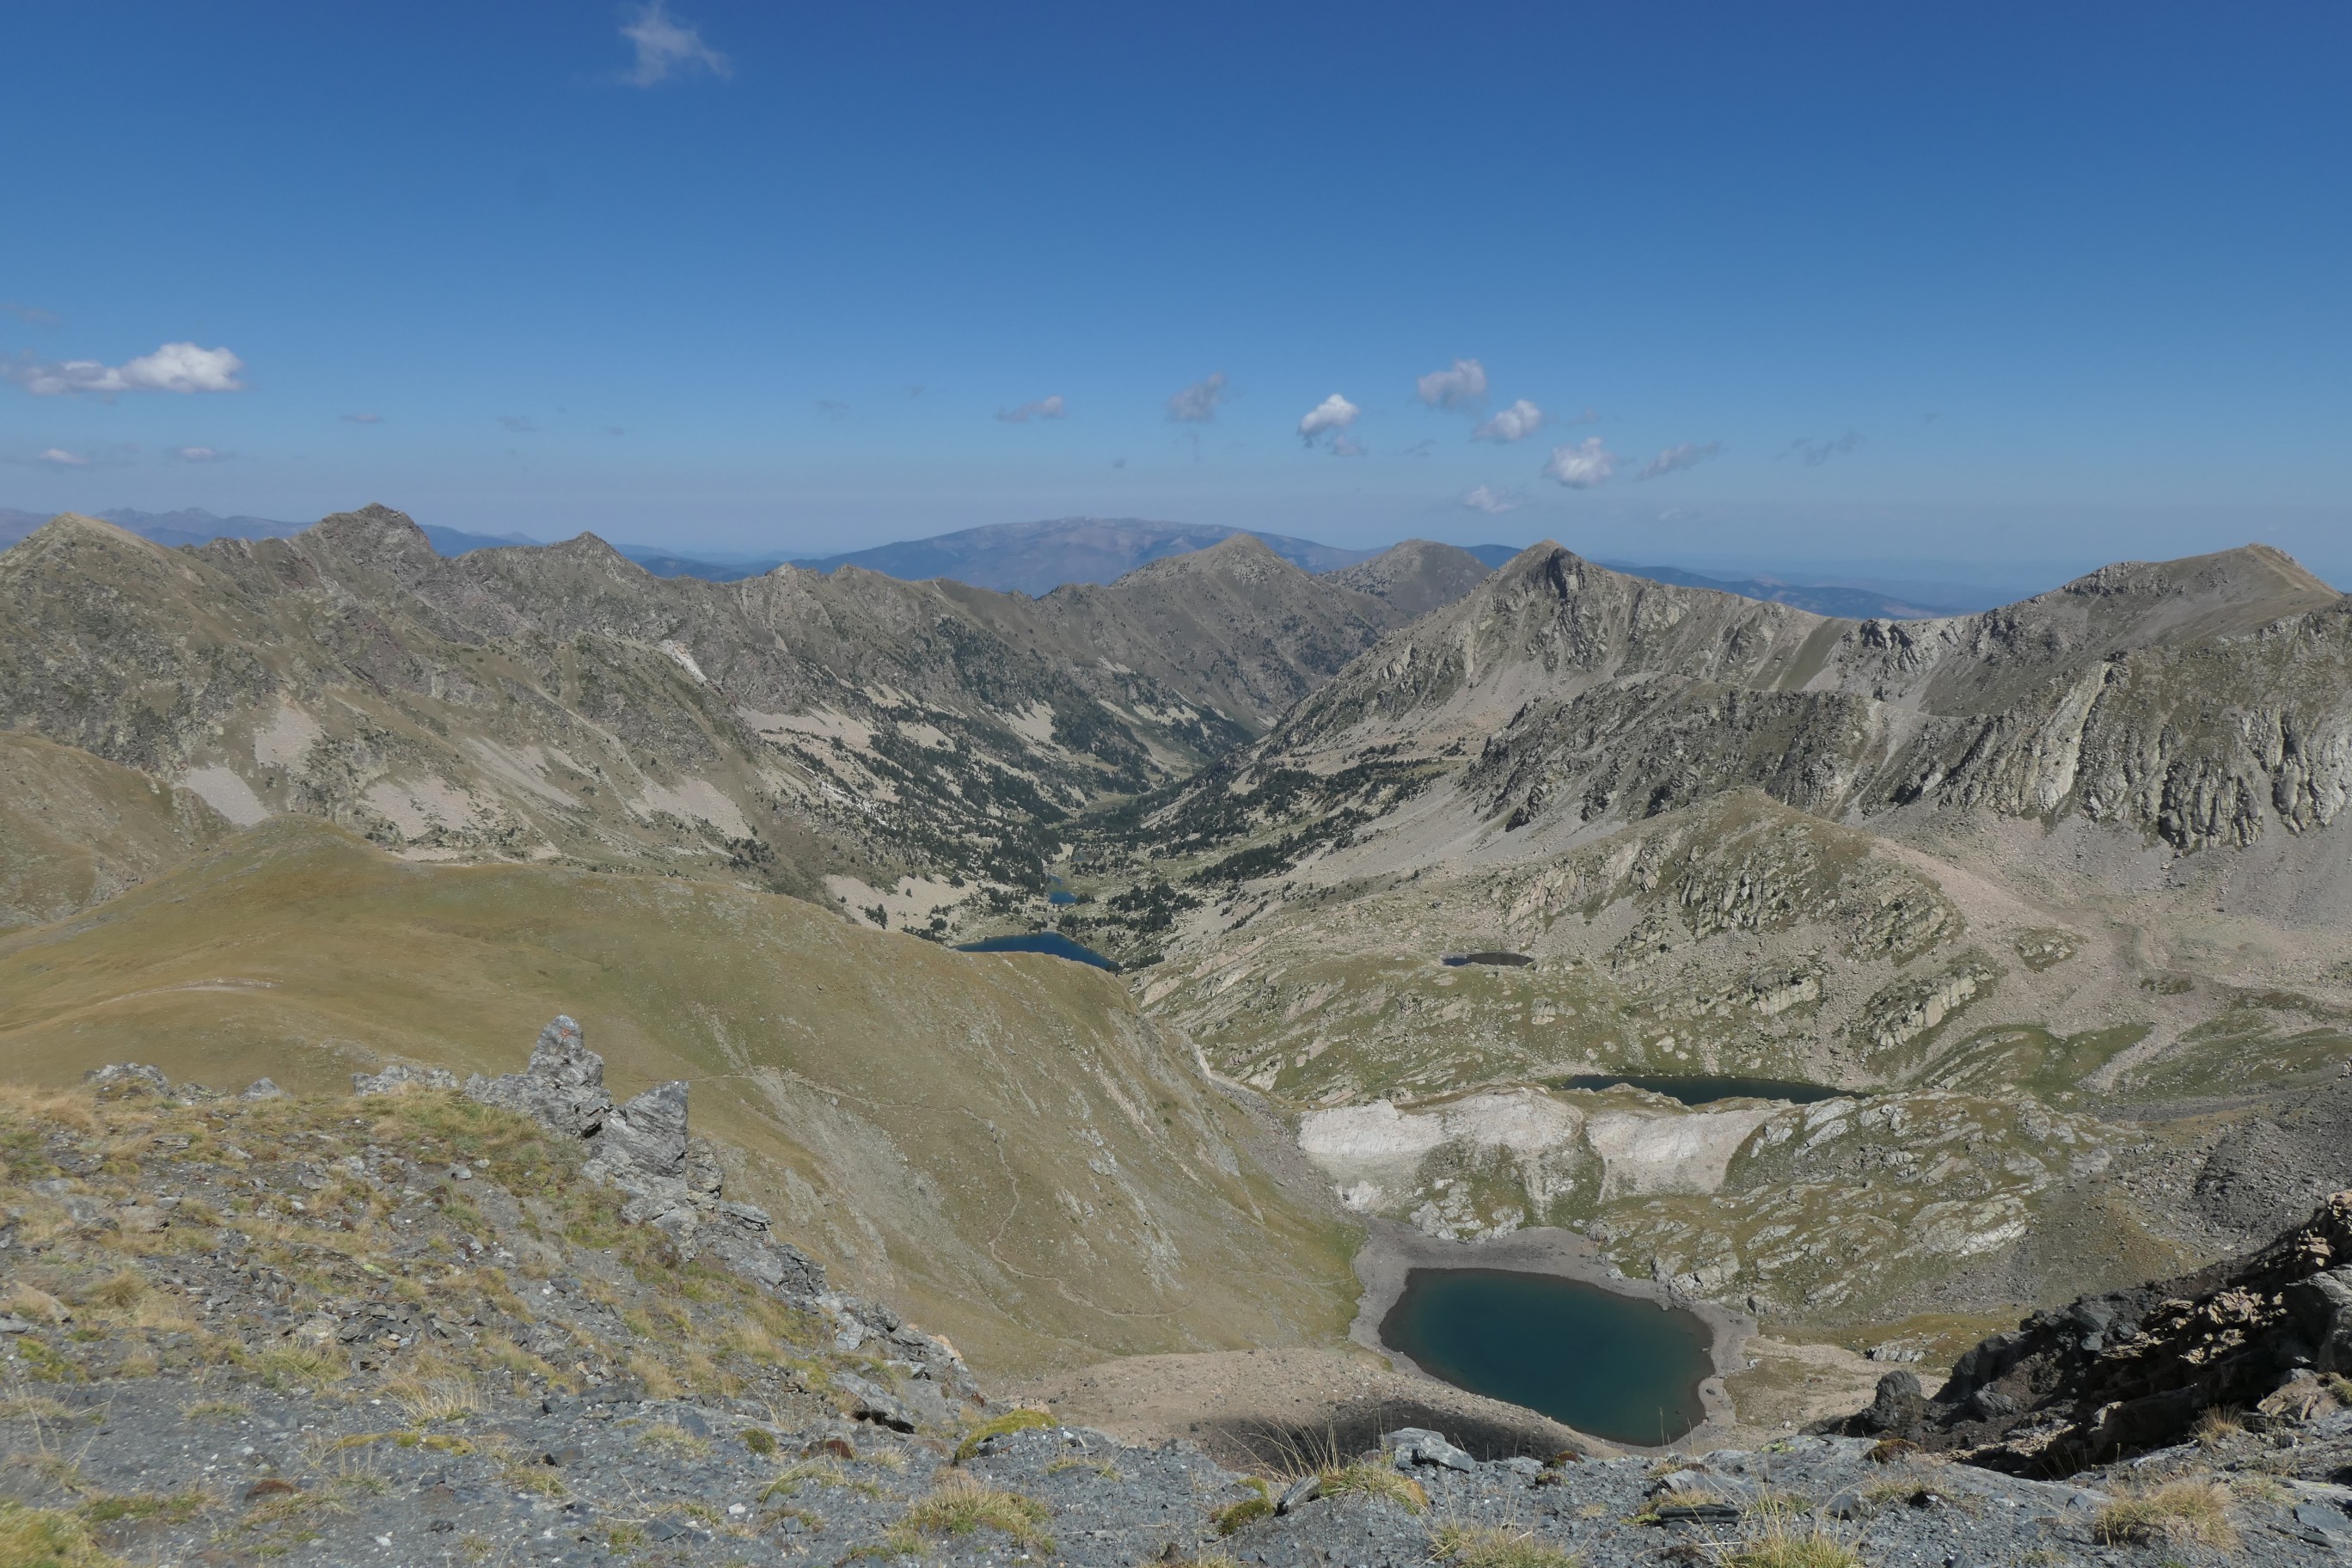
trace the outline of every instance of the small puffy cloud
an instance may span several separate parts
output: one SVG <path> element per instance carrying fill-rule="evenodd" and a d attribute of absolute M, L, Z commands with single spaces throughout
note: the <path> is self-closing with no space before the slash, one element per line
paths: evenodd
<path fill-rule="evenodd" d="M 619 31 L 635 48 L 635 65 L 620 79 L 628 85 L 647 88 L 673 79 L 705 72 L 722 80 L 731 76 L 731 65 L 726 57 L 703 43 L 697 26 L 681 23 L 669 16 L 664 0 L 651 0 Z"/>
<path fill-rule="evenodd" d="M 539 429 L 531 416 L 520 415 L 508 415 L 499 416 L 499 421 L 510 434 L 535 433 Z"/>
<path fill-rule="evenodd" d="M 198 446 L 186 446 L 168 449 L 167 455 L 177 461 L 194 464 L 204 464 L 227 460 L 235 455 L 213 447 Z"/>
<path fill-rule="evenodd" d="M 1604 483 L 1614 475 L 1616 459 L 1599 437 L 1590 437 L 1580 443 L 1555 447 L 1542 472 L 1560 484 L 1570 489 L 1587 489 Z"/>
<path fill-rule="evenodd" d="M 1662 450 L 1635 477 L 1641 480 L 1653 479 L 1701 464 L 1720 453 L 1720 443 L 1712 441 L 1704 444 L 1685 443 Z"/>
<path fill-rule="evenodd" d="M 45 327 L 57 325 L 58 318 L 55 313 L 47 310 L 16 301 L 0 301 L 0 314 L 5 314 L 29 325 Z"/>
<path fill-rule="evenodd" d="M 90 466 L 91 460 L 89 457 L 54 447 L 43 450 L 37 455 L 36 461 L 54 467 L 68 468 L 86 468 Z"/>
<path fill-rule="evenodd" d="M 364 426 L 372 426 L 383 423 L 383 417 L 380 414 L 370 412 L 351 413 L 341 416 L 342 421 Z"/>
<path fill-rule="evenodd" d="M 1779 455 L 1783 458 L 1795 456 L 1809 466 L 1821 466 L 1836 457 L 1852 454 L 1865 439 L 1859 432 L 1849 431 L 1842 437 L 1832 440 L 1816 441 L 1802 437 L 1795 439 Z"/>
<path fill-rule="evenodd" d="M 1215 419 L 1218 408 L 1228 397 L 1226 374 L 1222 370 L 1172 395 L 1166 404 L 1166 418 L 1171 422 L 1195 424 L 1210 423 Z"/>
<path fill-rule="evenodd" d="M 1367 449 L 1362 444 L 1343 434 L 1335 436 L 1328 449 L 1332 456 L 1342 458 L 1365 456 Z"/>
<path fill-rule="evenodd" d="M 164 343 L 154 352 L 110 367 L 98 361 L 79 360 L 48 363 L 24 355 L 5 370 L 5 376 L 37 396 L 90 394 L 107 397 L 128 392 L 163 392 L 181 394 L 231 392 L 244 389 L 237 378 L 244 363 L 226 348 L 205 349 L 193 342 Z"/>
<path fill-rule="evenodd" d="M 1473 439 L 1506 444 L 1517 442 L 1532 434 L 1546 422 L 1547 416 L 1538 406 L 1525 399 L 1519 399 L 1479 424 L 1473 431 Z"/>
<path fill-rule="evenodd" d="M 1484 405 L 1487 392 L 1488 377 L 1480 362 L 1475 359 L 1457 359 L 1449 369 L 1425 374 L 1416 379 L 1419 399 L 1430 406 L 1451 410 L 1474 410 Z"/>
<path fill-rule="evenodd" d="M 1335 392 L 1301 418 L 1297 431 L 1307 445 L 1311 446 L 1323 435 L 1343 432 L 1354 423 L 1361 410 L 1340 395 Z"/>
<path fill-rule="evenodd" d="M 1058 420 L 1066 416 L 1066 405 L 1063 396 L 1056 395 L 1021 405 L 1017 407 L 999 410 L 994 416 L 999 421 L 1014 424 L 1025 424 L 1034 419 Z"/>
<path fill-rule="evenodd" d="M 1465 508 L 1490 515 L 1501 515 L 1516 510 L 1528 504 L 1529 500 L 1522 491 L 1499 490 L 1486 484 L 1479 484 L 1463 496 L 1461 503 Z"/>

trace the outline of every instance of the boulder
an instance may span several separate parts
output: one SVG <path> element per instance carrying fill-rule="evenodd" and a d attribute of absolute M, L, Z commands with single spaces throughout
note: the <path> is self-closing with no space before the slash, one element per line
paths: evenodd
<path fill-rule="evenodd" d="M 162 1069 L 150 1065 L 131 1063 L 103 1065 L 86 1073 L 83 1080 L 100 1089 L 111 1089 L 123 1091 L 150 1092 L 159 1095 L 169 1093 L 169 1082 Z"/>
<path fill-rule="evenodd" d="M 1407 1427 L 1381 1435 L 1381 1444 L 1401 1468 L 1414 1465 L 1441 1467 L 1467 1473 L 1475 1469 L 1476 1461 L 1440 1434 L 1427 1429 Z"/>
<path fill-rule="evenodd" d="M 649 1089 L 604 1116 L 596 1159 L 614 1171 L 673 1180 L 682 1179 L 686 1171 L 688 1085 L 683 1081 L 671 1081 Z"/>
<path fill-rule="evenodd" d="M 356 1073 L 352 1075 L 353 1094 L 362 1097 L 395 1093 L 411 1088 L 454 1089 L 459 1086 L 455 1075 L 444 1068 L 419 1069 L 394 1063 L 373 1074 Z"/>
<path fill-rule="evenodd" d="M 604 1084 L 604 1058 L 585 1046 L 583 1027 L 569 1016 L 558 1016 L 540 1033 L 525 1072 L 488 1078 L 477 1074 L 467 1079 L 464 1089 L 470 1098 L 522 1114 L 562 1135 L 584 1138 L 600 1133 L 614 1108 Z"/>
<path fill-rule="evenodd" d="M 1857 1425 L 1868 1431 L 1893 1436 L 1906 1436 L 1917 1428 L 1924 1415 L 1926 1401 L 1917 1374 L 1906 1369 L 1887 1373 L 1879 1380 L 1873 1403 L 1857 1419 Z"/>

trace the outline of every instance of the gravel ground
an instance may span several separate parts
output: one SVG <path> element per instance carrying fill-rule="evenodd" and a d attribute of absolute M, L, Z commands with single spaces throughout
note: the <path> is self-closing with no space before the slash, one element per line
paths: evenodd
<path fill-rule="evenodd" d="M 1317 1498 L 1220 1533 L 1219 1511 L 1259 1498 L 1257 1488 L 1185 1442 L 1135 1447 L 1089 1429 L 1045 1425 L 980 1439 L 960 1464 L 947 1443 L 837 1419 L 785 1431 L 745 1402 L 645 1401 L 611 1389 L 416 1423 L 382 1400 L 282 1394 L 169 1377 L 19 1391 L 0 1432 L 10 1490 L 27 1503 L 78 1511 L 110 1550 L 137 1563 L 830 1563 L 904 1554 L 929 1562 L 1056 1562 L 1101 1566 L 1212 1558 L 1265 1564 L 1426 1564 L 1490 1529 L 1580 1553 L 1588 1564 L 1734 1562 L 1780 1518 L 1800 1537 L 1820 1532 L 1874 1565 L 2217 1563 L 2336 1563 L 2352 1557 L 2351 1489 L 2223 1462 L 2237 1551 L 2178 1540 L 2102 1546 L 2095 1526 L 2111 1499 L 2213 1457 L 2178 1451 L 2071 1484 L 2048 1484 L 1907 1457 L 1874 1464 L 1865 1440 L 1816 1437 L 1665 1461 L 1630 1458 L 1480 1462 L 1426 1439 L 1326 1477 L 1328 1491 L 1410 1475 L 1427 1502 L 1357 1491 Z M 2294 1456 L 2305 1467 L 2352 1458 L 2352 1414 L 2315 1422 Z"/>

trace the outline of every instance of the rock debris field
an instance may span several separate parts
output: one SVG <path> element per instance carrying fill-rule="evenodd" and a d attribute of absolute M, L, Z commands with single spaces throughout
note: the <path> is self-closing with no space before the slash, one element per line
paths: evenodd
<path fill-rule="evenodd" d="M 1187 1442 L 1139 1447 L 989 1399 L 951 1349 L 879 1306 L 825 1290 L 820 1268 L 724 1195 L 687 1134 L 682 1085 L 614 1108 L 585 1044 L 559 1019 L 524 1074 L 457 1089 L 427 1073 L 373 1077 L 351 1098 L 214 1093 L 142 1068 L 106 1068 L 76 1092 L 0 1090 L 0 1568 L 135 1563 L 845 1563 L 853 1561 L 1352 1565 L 1453 1563 L 1463 1568 L 1717 1563 L 1738 1568 L 2255 1562 L 2322 1564 L 2352 1560 L 2352 1410 L 2325 1386 L 2297 1405 L 2210 1424 L 2192 1442 L 2054 1482 L 2015 1478 L 1872 1436 L 1797 1436 L 1760 1451 L 1628 1457 L 1596 1445 L 1554 1453 L 1468 1453 L 1434 1430 L 1394 1430 L 1358 1453 L 1298 1447 L 1254 1471 L 1223 1467 Z"/>

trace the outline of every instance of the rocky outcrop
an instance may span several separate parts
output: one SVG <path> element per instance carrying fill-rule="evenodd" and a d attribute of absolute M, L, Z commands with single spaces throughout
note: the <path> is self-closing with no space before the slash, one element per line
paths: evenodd
<path fill-rule="evenodd" d="M 2063 1310 L 2038 1312 L 2011 1331 L 1990 1337 L 1960 1357 L 1948 1383 L 1929 1399 L 1908 1371 L 1887 1373 L 1871 1407 L 1831 1429 L 1902 1438 L 1997 1468 L 2058 1475 L 2182 1441 L 2208 1409 L 2269 1410 L 2308 1404 L 2318 1395 L 2321 1377 L 2352 1374 L 2352 1190 L 2330 1196 L 2306 1222 L 2251 1258 L 2216 1265 L 2190 1276 L 2075 1301 Z"/>
<path fill-rule="evenodd" d="M 583 1173 L 625 1194 L 622 1219 L 662 1231 L 683 1258 L 706 1257 L 793 1305 L 823 1313 L 833 1327 L 836 1350 L 878 1349 L 891 1361 L 912 1367 L 919 1392 L 950 1403 L 980 1400 L 979 1389 L 957 1352 L 945 1341 L 915 1329 L 886 1306 L 828 1290 L 823 1264 L 774 1234 L 770 1215 L 754 1205 L 726 1199 L 717 1149 L 688 1131 L 689 1085 L 683 1081 L 664 1082 L 616 1106 L 604 1086 L 603 1057 L 587 1047 L 581 1024 L 560 1015 L 541 1030 L 524 1072 L 495 1076 L 469 1075 L 462 1088 L 468 1097 L 530 1119 L 554 1134 L 590 1145 Z M 395 1067 L 353 1077 L 355 1093 L 392 1093 L 411 1087 L 457 1088 L 452 1074 Z M 876 1384 L 851 1386 L 855 1415 L 905 1431 L 916 1419 L 905 1402 Z"/>

